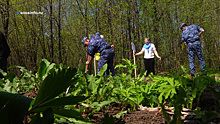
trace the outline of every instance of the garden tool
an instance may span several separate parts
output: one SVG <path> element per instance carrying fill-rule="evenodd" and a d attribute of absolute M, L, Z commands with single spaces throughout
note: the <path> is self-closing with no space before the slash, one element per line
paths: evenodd
<path fill-rule="evenodd" d="M 135 66 L 136 64 L 135 57 L 134 52 L 135 54 L 135 46 L 133 42 L 131 42 L 133 52 L 134 64 Z M 137 72 L 135 67 L 135 79 L 137 76 Z"/>
<path fill-rule="evenodd" d="M 84 73 L 87 73 L 88 67 L 88 63 L 86 66 L 86 72 Z M 88 60 L 89 62 L 90 57 L 88 54 L 87 62 Z"/>

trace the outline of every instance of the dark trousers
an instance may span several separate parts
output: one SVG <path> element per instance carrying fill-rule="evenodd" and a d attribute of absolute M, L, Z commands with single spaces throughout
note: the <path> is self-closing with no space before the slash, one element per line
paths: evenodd
<path fill-rule="evenodd" d="M 187 48 L 188 52 L 189 64 L 190 72 L 191 74 L 195 74 L 196 70 L 195 71 L 194 58 L 194 54 L 196 54 L 200 63 L 200 66 L 201 70 L 206 72 L 205 68 L 204 70 L 205 65 L 204 58 L 203 60 L 203 55 L 201 47 L 200 41 L 196 41 L 192 43 L 188 43 L 188 50 Z"/>
<path fill-rule="evenodd" d="M 113 77 L 114 75 L 115 77 L 115 72 L 113 64 L 114 54 L 115 56 L 114 51 L 114 50 L 110 48 L 111 49 L 106 49 L 101 52 L 100 58 L 98 62 L 98 74 L 99 72 L 104 65 L 107 64 L 108 66 L 107 65 L 107 70 L 105 72 L 105 76 L 109 75 L 109 69 L 111 72 Z"/>
<path fill-rule="evenodd" d="M 0 57 L 0 69 L 1 69 L 5 72 L 7 72 L 7 58 Z M 0 73 L 0 78 L 4 78 L 5 77 L 1 74 L 3 73 Z"/>
<path fill-rule="evenodd" d="M 147 71 L 146 77 L 147 76 L 152 72 L 155 76 L 154 64 L 155 64 L 154 58 L 149 58 L 151 59 L 144 59 L 145 69 L 145 71 Z"/>

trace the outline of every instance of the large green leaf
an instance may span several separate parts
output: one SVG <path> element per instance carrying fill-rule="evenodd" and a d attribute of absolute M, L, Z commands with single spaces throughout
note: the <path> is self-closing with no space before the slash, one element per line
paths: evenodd
<path fill-rule="evenodd" d="M 73 84 L 77 79 L 73 79 L 76 73 L 76 69 L 66 68 L 64 69 L 58 69 L 58 71 L 53 70 L 45 79 L 42 84 L 40 88 L 34 104 L 33 106 L 37 106 L 47 101 L 52 99 L 60 94 L 65 91 L 68 87 L 69 86 Z"/>
<path fill-rule="evenodd" d="M 113 102 L 114 101 L 104 101 L 100 103 L 96 102 L 93 103 L 89 106 L 93 108 L 98 107 L 102 107 L 109 104 Z"/>
<path fill-rule="evenodd" d="M 24 119 L 24 116 L 27 114 L 30 103 L 33 99 L 20 95 L 16 94 L 14 94 L 6 92 L 1 92 L 0 90 L 0 100 L 1 98 L 0 107 L 0 124 L 7 124 L 11 123 L 15 124 L 22 123 Z"/>
<path fill-rule="evenodd" d="M 39 66 L 37 74 L 37 78 L 41 80 L 44 80 L 47 75 L 51 69 L 55 68 L 56 65 L 54 63 L 50 64 L 50 62 L 48 60 L 44 59 L 42 59 L 42 61 Z"/>
<path fill-rule="evenodd" d="M 74 110 L 69 110 L 64 109 L 60 110 L 54 110 L 54 114 L 56 114 L 63 117 L 74 118 L 78 120 L 84 120 L 85 122 L 85 119 L 81 117 L 81 113 Z"/>
<path fill-rule="evenodd" d="M 87 87 L 92 90 L 92 93 L 96 93 L 99 85 L 102 81 L 102 78 L 100 78 L 94 82 L 90 82 L 89 86 Z"/>
<path fill-rule="evenodd" d="M 54 122 L 54 113 L 52 109 L 50 108 L 46 109 L 43 113 L 42 124 L 53 124 Z"/>
<path fill-rule="evenodd" d="M 44 103 L 39 106 L 37 106 L 39 107 L 35 109 L 31 112 L 38 111 L 43 111 L 48 108 L 55 108 L 66 105 L 73 105 L 83 101 L 88 98 L 84 97 L 85 96 L 70 96 L 68 97 L 56 98 L 51 100 Z"/>
<path fill-rule="evenodd" d="M 37 74 L 37 78 L 41 80 L 43 80 L 43 77 L 46 73 L 46 69 L 49 64 L 49 62 L 48 61 L 43 59 L 41 63 L 40 62 Z"/>
<path fill-rule="evenodd" d="M 127 113 L 127 110 L 120 112 L 115 115 L 115 117 L 119 119 L 121 116 Z"/>
<path fill-rule="evenodd" d="M 102 77 L 103 76 L 105 71 L 106 71 L 107 67 L 107 64 L 105 64 L 101 69 L 98 74 L 98 75 Z"/>
<path fill-rule="evenodd" d="M 16 93 L 16 87 L 18 87 L 18 83 L 14 82 L 10 82 L 9 80 L 4 81 L 7 83 L 5 84 L 3 89 L 8 92 L 15 93 Z"/>
<path fill-rule="evenodd" d="M 127 67 L 125 66 L 127 65 L 119 64 L 114 67 L 116 68 L 122 68 L 120 67 L 124 68 Z"/>

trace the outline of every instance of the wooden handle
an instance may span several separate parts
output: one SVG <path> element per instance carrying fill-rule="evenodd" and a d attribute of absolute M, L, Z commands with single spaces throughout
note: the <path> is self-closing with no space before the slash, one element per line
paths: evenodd
<path fill-rule="evenodd" d="M 135 52 L 133 49 L 133 55 L 134 61 L 134 65 L 136 65 L 135 56 L 134 54 Z M 135 67 L 135 79 L 137 76 L 137 71 Z"/>
<path fill-rule="evenodd" d="M 89 62 L 90 57 L 88 54 L 87 62 L 88 60 Z M 88 70 L 88 63 L 86 66 L 86 70 Z M 87 73 L 87 72 L 88 71 L 84 72 Z"/>

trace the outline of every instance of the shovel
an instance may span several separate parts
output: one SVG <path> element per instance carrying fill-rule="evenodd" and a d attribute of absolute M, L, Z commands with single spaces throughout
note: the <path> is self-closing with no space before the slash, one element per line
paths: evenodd
<path fill-rule="evenodd" d="M 134 52 L 135 54 L 135 46 L 133 42 L 131 42 L 133 52 L 134 64 L 135 66 L 136 64 L 135 57 Z M 135 79 L 137 76 L 137 72 L 135 67 Z"/>

